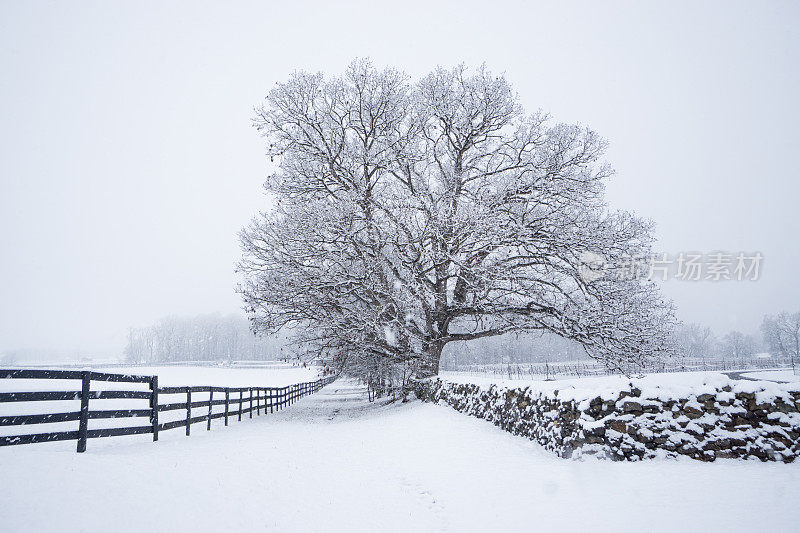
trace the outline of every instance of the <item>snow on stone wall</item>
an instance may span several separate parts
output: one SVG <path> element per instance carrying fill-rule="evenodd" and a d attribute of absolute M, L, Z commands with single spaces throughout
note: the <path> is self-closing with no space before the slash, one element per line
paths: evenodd
<path fill-rule="evenodd" d="M 528 437 L 561 457 L 579 457 L 585 454 L 620 460 L 634 460 L 682 455 L 710 462 L 718 458 L 757 458 L 763 461 L 793 462 L 800 454 L 800 384 L 782 384 L 759 381 L 734 381 L 726 378 L 701 387 L 666 388 L 648 387 L 643 391 L 632 383 L 625 387 L 603 391 L 600 395 L 575 396 L 575 391 L 547 391 L 447 382 L 436 378 L 418 384 L 417 396 L 424 400 L 448 404 L 457 410 L 489 421 L 511 433 Z"/>

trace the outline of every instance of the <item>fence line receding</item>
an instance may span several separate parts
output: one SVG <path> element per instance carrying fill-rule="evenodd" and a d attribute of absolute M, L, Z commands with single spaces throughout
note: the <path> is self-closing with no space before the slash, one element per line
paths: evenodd
<path fill-rule="evenodd" d="M 0 379 L 25 379 L 76 380 L 80 382 L 80 390 L 31 392 L 0 392 L 0 403 L 80 400 L 80 407 L 78 411 L 0 416 L 0 427 L 31 425 L 78 421 L 78 430 L 0 436 L 0 446 L 69 440 L 77 440 L 77 452 L 85 452 L 87 439 L 151 433 L 156 442 L 161 431 L 184 427 L 188 437 L 192 424 L 205 422 L 207 431 L 211 429 L 211 420 L 223 418 L 225 427 L 234 416 L 240 422 L 244 414 L 252 419 L 254 411 L 257 416 L 280 410 L 307 395 L 314 393 L 335 379 L 333 375 L 315 381 L 299 383 L 283 387 L 266 387 L 158 386 L 158 376 L 146 376 L 71 370 L 10 369 L 0 371 Z M 111 400 L 128 399 L 149 400 L 149 407 L 141 409 L 117 409 L 89 410 L 89 400 Z M 89 429 L 89 420 L 127 418 L 148 418 L 147 423 L 142 425 L 110 428 Z M 150 390 L 92 390 L 91 381 L 146 384 Z M 178 410 L 186 412 L 179 420 L 159 421 L 159 414 Z M 192 401 L 192 394 L 208 394 L 208 399 Z M 208 410 L 200 415 L 193 415 L 192 409 L 204 408 Z M 224 411 L 214 412 L 214 406 L 224 406 Z M 174 398 L 178 394 L 185 398 Z"/>

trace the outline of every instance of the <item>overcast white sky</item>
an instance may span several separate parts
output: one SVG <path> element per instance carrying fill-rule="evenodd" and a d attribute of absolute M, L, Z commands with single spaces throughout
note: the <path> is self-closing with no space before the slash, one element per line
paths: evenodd
<path fill-rule="evenodd" d="M 416 78 L 436 66 L 464 62 L 506 72 L 528 109 L 543 108 L 559 120 L 587 124 L 611 141 L 608 158 L 618 171 L 607 189 L 610 202 L 656 220 L 662 251 L 761 251 L 766 259 L 758 282 L 666 282 L 663 289 L 677 303 L 680 318 L 708 323 L 720 334 L 734 328 L 755 332 L 764 313 L 800 308 L 799 194 L 797 153 L 800 146 L 800 2 L 717 2 L 611 3 L 395 2 L 382 8 L 378 3 L 305 2 L 44 2 L 0 1 L 0 350 L 35 347 L 118 356 L 128 327 L 144 325 L 166 315 L 238 311 L 233 266 L 239 254 L 235 234 L 265 202 L 261 189 L 267 167 L 262 143 L 250 124 L 251 110 L 274 84 L 295 69 L 340 73 L 355 56 L 370 56 L 376 64 L 397 66 Z"/>

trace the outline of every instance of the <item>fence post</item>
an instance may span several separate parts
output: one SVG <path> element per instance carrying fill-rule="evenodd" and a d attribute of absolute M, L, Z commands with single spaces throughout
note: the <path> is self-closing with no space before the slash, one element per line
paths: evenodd
<path fill-rule="evenodd" d="M 249 418 L 252 419 L 253 417 L 253 389 L 251 386 L 249 389 Z"/>
<path fill-rule="evenodd" d="M 270 387 L 268 390 L 269 402 L 270 413 L 274 413 L 274 396 L 273 394 L 274 388 Z"/>
<path fill-rule="evenodd" d="M 238 421 L 241 421 L 242 413 L 242 405 L 243 393 L 243 389 L 239 389 L 239 393 L 238 412 Z"/>
<path fill-rule="evenodd" d="M 256 390 L 256 412 L 257 416 L 260 416 L 261 404 L 261 389 L 259 386 Z"/>
<path fill-rule="evenodd" d="M 152 376 L 150 381 L 151 397 L 150 401 L 151 405 L 151 420 L 153 436 L 153 442 L 158 441 L 159 426 L 158 417 L 158 376 Z"/>
<path fill-rule="evenodd" d="M 191 389 L 187 385 L 186 390 L 187 397 L 186 414 L 186 436 L 190 436 L 191 414 Z"/>
<path fill-rule="evenodd" d="M 229 389 L 227 386 L 225 389 L 225 402 L 224 421 L 224 425 L 228 427 L 229 405 Z"/>
<path fill-rule="evenodd" d="M 88 427 L 89 401 L 90 383 L 90 371 L 83 371 L 81 374 L 82 382 L 80 414 L 79 423 L 77 447 L 77 452 L 80 453 L 85 452 L 86 448 L 87 433 Z"/>
<path fill-rule="evenodd" d="M 207 430 L 209 430 L 210 432 L 211 426 L 211 422 L 213 395 L 213 389 L 211 386 L 209 389 L 209 405 L 207 419 Z"/>

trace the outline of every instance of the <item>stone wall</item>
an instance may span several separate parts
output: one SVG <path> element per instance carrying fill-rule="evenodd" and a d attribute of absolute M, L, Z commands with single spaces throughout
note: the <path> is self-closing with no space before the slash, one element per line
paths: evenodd
<path fill-rule="evenodd" d="M 710 462 L 718 458 L 757 458 L 763 461 L 793 462 L 800 454 L 800 383 L 793 386 L 751 381 L 729 381 L 700 389 L 687 387 L 681 394 L 656 388 L 643 391 L 633 384 L 593 397 L 587 394 L 575 397 L 574 391 L 535 391 L 528 388 L 509 388 L 453 383 L 433 379 L 418 383 L 417 396 L 424 400 L 448 404 L 457 410 L 489 421 L 511 433 L 528 437 L 561 457 L 577 457 L 588 454 L 619 460 L 637 460 L 656 457 L 682 455 Z"/>

